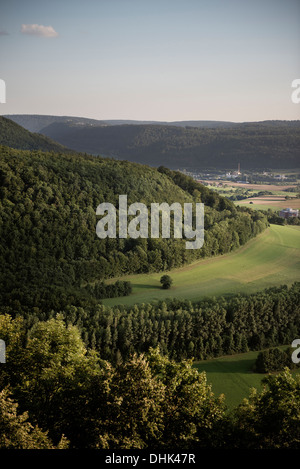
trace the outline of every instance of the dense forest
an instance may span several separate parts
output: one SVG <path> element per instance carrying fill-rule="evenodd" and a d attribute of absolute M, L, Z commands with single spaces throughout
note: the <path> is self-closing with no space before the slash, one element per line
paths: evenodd
<path fill-rule="evenodd" d="M 0 191 L 1 276 L 0 281 L 1 287 L 0 304 L 28 307 L 61 308 L 68 304 L 83 306 L 91 302 L 92 298 L 85 287 L 89 284 L 130 273 L 158 272 L 180 266 L 197 259 L 226 253 L 243 245 L 251 238 L 264 230 L 269 223 L 264 215 L 245 208 L 237 208 L 231 202 L 181 173 L 174 173 L 162 167 L 157 169 L 127 162 L 76 154 L 15 150 L 1 146 Z M 117 208 L 119 194 L 128 194 L 128 204 L 139 201 L 148 205 L 153 202 L 205 203 L 205 241 L 202 249 L 186 250 L 184 239 L 165 238 L 131 239 L 110 238 L 98 239 L 95 228 L 97 223 L 96 209 L 99 203 L 111 201 Z"/>
<path fill-rule="evenodd" d="M 239 124 L 228 128 L 205 128 L 158 125 L 135 125 L 101 126 L 80 125 L 64 122 L 54 122 L 39 132 L 70 148 L 77 151 L 104 155 L 150 165 L 156 167 L 162 164 L 172 169 L 185 168 L 204 169 L 236 169 L 239 162 L 242 169 L 279 169 L 298 168 L 300 160 L 300 121 L 287 122 L 283 121 L 268 121 L 264 122 Z"/>

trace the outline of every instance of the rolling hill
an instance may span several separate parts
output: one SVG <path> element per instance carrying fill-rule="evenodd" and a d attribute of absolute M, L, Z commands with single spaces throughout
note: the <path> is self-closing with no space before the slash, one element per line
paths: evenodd
<path fill-rule="evenodd" d="M 162 164 L 172 169 L 192 168 L 197 170 L 210 169 L 226 170 L 235 169 L 240 162 L 242 169 L 251 170 L 274 169 L 292 169 L 300 167 L 300 121 L 270 121 L 238 123 L 218 121 L 188 121 L 166 122 L 123 120 L 101 120 L 70 116 L 30 115 L 8 115 L 7 117 L 31 132 L 37 132 L 74 151 L 126 160 L 157 167 Z"/>
<path fill-rule="evenodd" d="M 239 162 L 242 169 L 283 169 L 296 168 L 300 166 L 300 121 L 288 122 L 270 122 L 238 124 L 232 127 L 201 128 L 159 125 L 121 125 L 95 126 L 64 122 L 54 122 L 40 131 L 44 135 L 76 151 L 85 152 L 96 155 L 110 156 L 119 159 L 131 161 L 156 167 L 162 164 L 171 169 L 185 168 L 204 169 L 235 169 Z"/>
<path fill-rule="evenodd" d="M 181 173 L 162 168 L 157 169 L 129 162 L 78 154 L 18 150 L 0 145 L 0 196 L 1 200 L 0 223 L 1 244 L 0 249 L 1 274 L 0 279 L 0 303 L 18 309 L 21 305 L 32 308 L 41 305 L 57 309 L 66 304 L 80 304 L 91 299 L 86 287 L 109 278 L 132 273 L 158 272 L 187 264 L 197 259 L 226 253 L 242 245 L 265 229 L 268 220 L 263 215 L 245 208 L 235 207 L 233 203 Z M 113 238 L 99 239 L 96 234 L 97 217 L 96 208 L 101 202 L 110 202 L 117 208 L 120 194 L 128 194 L 128 204 L 142 201 L 148 208 L 152 202 L 183 203 L 203 202 L 205 206 L 205 243 L 201 249 L 188 250 L 185 246 L 185 239 L 163 238 Z"/>

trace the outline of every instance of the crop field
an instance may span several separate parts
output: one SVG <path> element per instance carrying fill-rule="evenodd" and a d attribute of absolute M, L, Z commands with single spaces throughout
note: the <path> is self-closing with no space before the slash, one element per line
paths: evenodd
<path fill-rule="evenodd" d="M 121 279 L 131 281 L 133 291 L 131 295 L 127 297 L 115 298 L 102 300 L 105 305 L 114 305 L 121 304 L 132 305 L 136 303 L 147 303 L 168 298 L 182 298 L 195 301 L 207 296 L 216 296 L 243 293 L 252 293 L 270 287 L 285 284 L 290 285 L 296 281 L 300 281 L 300 227 L 290 225 L 284 226 L 272 225 L 267 230 L 237 250 L 229 254 L 199 261 L 187 266 L 172 270 L 169 274 L 173 280 L 172 287 L 166 291 L 162 289 L 160 283 L 161 273 L 142 274 L 126 276 Z"/>
<path fill-rule="evenodd" d="M 204 182 L 208 184 L 208 187 L 213 188 L 215 187 L 211 184 L 218 184 L 222 183 L 223 186 L 227 186 L 228 190 L 232 188 L 242 188 L 247 190 L 262 191 L 285 191 L 286 189 L 290 189 L 295 187 L 295 184 L 256 184 L 237 182 L 230 181 L 210 180 L 205 180 Z"/>
<path fill-rule="evenodd" d="M 274 195 L 272 196 L 268 196 L 256 197 L 240 200 L 236 202 L 235 201 L 236 205 L 245 206 L 245 205 L 249 206 L 249 203 L 252 209 L 265 210 L 269 208 L 276 210 L 281 210 L 289 207 L 293 209 L 300 209 L 300 198 L 293 197 L 293 198 L 286 200 L 285 197 L 278 195 Z"/>

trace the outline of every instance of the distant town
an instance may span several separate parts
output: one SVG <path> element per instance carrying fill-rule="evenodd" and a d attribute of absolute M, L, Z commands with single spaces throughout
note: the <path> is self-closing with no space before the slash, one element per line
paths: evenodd
<path fill-rule="evenodd" d="M 244 206 L 249 203 L 253 209 L 260 210 L 271 210 L 276 213 L 279 217 L 287 220 L 293 218 L 293 224 L 299 224 L 300 192 L 300 169 L 274 171 L 270 170 L 260 171 L 242 171 L 239 163 L 236 170 L 232 169 L 227 171 L 207 170 L 202 171 L 192 168 L 187 168 L 179 169 L 179 171 L 189 176 L 213 190 L 224 196 L 238 205 Z"/>
<path fill-rule="evenodd" d="M 297 183 L 298 179 L 300 179 L 300 168 L 299 172 L 283 171 L 266 170 L 262 171 L 246 170 L 242 171 L 239 163 L 237 169 L 233 170 L 219 171 L 221 170 L 202 170 L 194 168 L 179 168 L 178 171 L 190 176 L 196 180 L 204 184 L 208 180 L 230 181 L 244 184 L 267 183 L 285 182 L 286 183 Z"/>

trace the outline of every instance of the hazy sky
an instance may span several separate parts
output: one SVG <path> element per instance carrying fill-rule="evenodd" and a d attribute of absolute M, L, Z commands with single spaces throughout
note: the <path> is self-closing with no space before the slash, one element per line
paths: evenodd
<path fill-rule="evenodd" d="M 0 104 L 0 114 L 26 113 L 31 114 L 70 115 L 101 119 L 174 120 L 223 120 L 239 122 L 272 119 L 300 119 L 300 105 L 291 102 L 292 81 L 300 76 L 300 0 L 57 0 L 0 0 L 0 78 L 6 81 L 6 104 Z"/>

